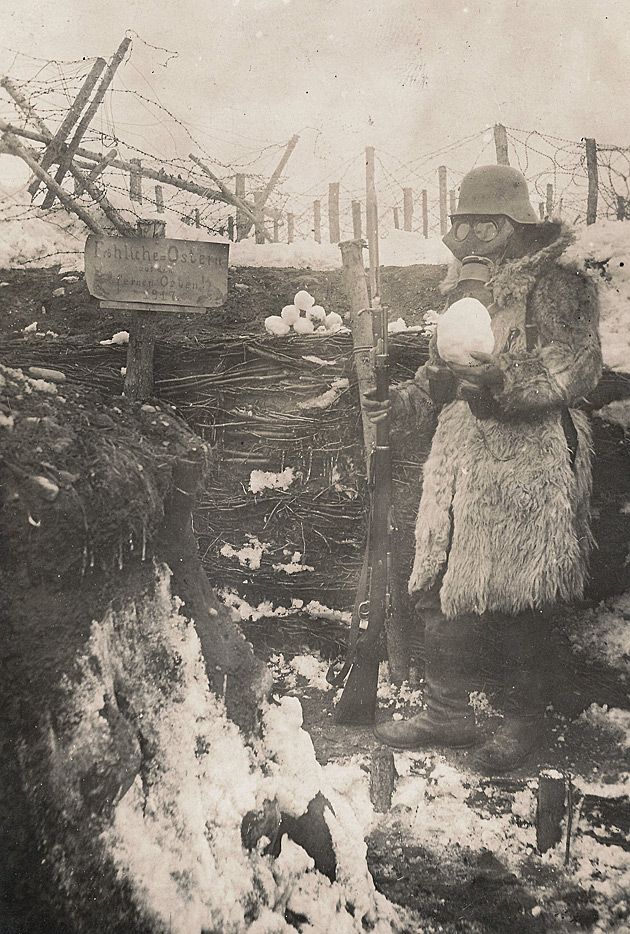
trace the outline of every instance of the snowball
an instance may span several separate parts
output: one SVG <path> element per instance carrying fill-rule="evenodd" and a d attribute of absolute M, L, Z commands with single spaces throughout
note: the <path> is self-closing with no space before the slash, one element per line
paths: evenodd
<path fill-rule="evenodd" d="M 325 326 L 328 331 L 335 331 L 339 329 L 343 324 L 343 319 L 338 313 L 334 312 L 330 312 L 325 319 Z"/>
<path fill-rule="evenodd" d="M 281 318 L 285 321 L 290 325 L 294 324 L 300 316 L 300 310 L 293 304 L 284 306 L 281 312 Z"/>
<path fill-rule="evenodd" d="M 314 325 L 312 321 L 306 318 L 299 318 L 293 325 L 295 332 L 299 334 L 308 334 L 313 333 L 314 329 Z"/>
<path fill-rule="evenodd" d="M 282 337 L 287 335 L 290 330 L 290 324 L 279 316 L 268 316 L 265 320 L 264 324 L 267 332 L 273 335 Z"/>
<path fill-rule="evenodd" d="M 489 354 L 493 352 L 495 340 L 491 325 L 491 318 L 487 309 L 478 299 L 467 297 L 454 302 L 439 318 L 437 326 L 437 347 L 439 355 L 445 362 L 463 365 L 478 365 L 471 355 L 471 351 Z"/>
<path fill-rule="evenodd" d="M 320 305 L 314 305 L 306 311 L 307 318 L 315 324 L 323 324 L 326 318 L 326 313 L 324 308 Z"/>
<path fill-rule="evenodd" d="M 315 303 L 314 297 L 304 290 L 299 290 L 294 297 L 294 305 L 301 311 L 305 311 L 311 308 Z"/>

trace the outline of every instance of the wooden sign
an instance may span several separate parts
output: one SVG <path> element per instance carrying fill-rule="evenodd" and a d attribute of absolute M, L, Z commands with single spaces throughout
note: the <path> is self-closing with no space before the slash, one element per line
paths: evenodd
<path fill-rule="evenodd" d="M 227 298 L 227 281 L 229 245 L 225 244 L 163 238 L 153 239 L 134 237 L 104 237 L 91 234 L 87 238 L 85 250 L 85 278 L 90 294 L 101 300 L 103 307 L 141 308 L 148 311 L 198 312 L 223 305 Z"/>

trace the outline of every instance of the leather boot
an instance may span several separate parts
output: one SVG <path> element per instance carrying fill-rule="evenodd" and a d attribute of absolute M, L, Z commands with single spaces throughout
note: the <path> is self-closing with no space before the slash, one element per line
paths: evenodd
<path fill-rule="evenodd" d="M 547 681 L 545 668 L 546 646 L 548 641 L 549 621 L 539 614 L 532 612 L 500 621 L 503 628 L 502 637 L 503 650 L 504 692 L 503 700 L 504 718 L 493 737 L 477 750 L 472 757 L 472 764 L 485 774 L 500 774 L 512 770 L 522 763 L 542 742 L 544 730 L 544 714 L 546 706 Z"/>
<path fill-rule="evenodd" d="M 399 749 L 440 746 L 467 747 L 476 741 L 474 714 L 469 704 L 469 696 L 472 669 L 474 624 L 470 618 L 464 617 L 448 620 L 438 609 L 422 610 L 425 621 L 425 694 L 426 710 L 408 720 L 385 722 L 375 726 L 374 733 L 381 742 Z"/>

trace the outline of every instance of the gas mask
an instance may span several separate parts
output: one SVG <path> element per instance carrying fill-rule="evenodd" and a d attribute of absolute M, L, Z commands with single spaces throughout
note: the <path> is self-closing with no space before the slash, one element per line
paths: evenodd
<path fill-rule="evenodd" d="M 452 226 L 443 239 L 444 243 L 457 259 L 462 260 L 467 257 L 484 257 L 496 262 L 506 254 L 509 242 L 514 233 L 514 227 L 508 218 L 503 215 L 459 215 L 454 218 Z"/>

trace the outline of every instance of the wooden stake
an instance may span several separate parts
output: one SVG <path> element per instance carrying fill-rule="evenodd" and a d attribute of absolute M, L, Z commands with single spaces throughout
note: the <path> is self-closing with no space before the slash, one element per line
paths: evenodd
<path fill-rule="evenodd" d="M 265 238 L 269 239 L 269 235 L 266 232 L 264 224 L 264 218 L 263 209 L 264 205 L 263 200 L 263 191 L 258 190 L 254 192 L 254 199 L 256 207 L 255 220 L 254 224 L 255 228 L 255 242 L 260 245 L 265 243 Z"/>
<path fill-rule="evenodd" d="M 587 138 L 585 141 L 587 170 L 588 176 L 588 190 L 586 224 L 590 225 L 596 222 L 597 216 L 598 194 L 598 177 L 597 146 L 595 138 Z"/>
<path fill-rule="evenodd" d="M 95 219 L 58 184 L 46 171 L 42 169 L 34 155 L 31 151 L 21 145 L 17 139 L 10 133 L 5 131 L 6 124 L 0 119 L 0 131 L 4 131 L 3 141 L 8 151 L 22 159 L 36 176 L 39 179 L 45 183 L 49 190 L 53 191 L 65 208 L 74 213 L 95 233 L 104 236 L 105 232 Z"/>
<path fill-rule="evenodd" d="M 447 170 L 445 166 L 438 167 L 439 189 L 440 224 L 441 235 L 444 236 L 447 232 L 448 227 L 447 204 Z"/>
<path fill-rule="evenodd" d="M 362 235 L 362 214 L 361 203 L 358 201 L 352 201 L 351 207 L 352 211 L 353 237 L 355 239 L 361 239 Z"/>
<path fill-rule="evenodd" d="M 289 141 L 279 162 L 271 176 L 269 181 L 265 187 L 261 192 L 259 198 L 259 211 L 262 212 L 265 208 L 270 197 L 289 159 L 299 140 L 299 136 L 294 135 Z M 246 229 L 245 236 L 248 235 L 252 225 L 246 223 Z"/>
<path fill-rule="evenodd" d="M 393 210 L 393 219 L 394 227 L 395 231 L 400 229 L 399 216 L 399 211 L 398 207 L 394 207 Z"/>
<path fill-rule="evenodd" d="M 539 216 L 541 221 L 544 221 L 545 217 L 545 206 L 544 202 L 539 202 Z"/>
<path fill-rule="evenodd" d="M 507 135 L 505 126 L 501 124 L 495 124 L 494 129 L 494 136 L 496 155 L 496 160 L 498 165 L 510 165 L 509 159 L 508 148 Z"/>
<path fill-rule="evenodd" d="M 314 230 L 314 241 L 321 244 L 321 203 L 318 199 L 313 202 Z"/>
<path fill-rule="evenodd" d="M 427 190 L 422 190 L 421 194 L 422 214 L 422 223 L 423 235 L 425 239 L 428 239 L 429 234 L 428 213 L 428 194 Z"/>
<path fill-rule="evenodd" d="M 564 775 L 554 770 L 544 770 L 539 775 L 536 821 L 537 848 L 540 853 L 544 853 L 558 843 L 562 838 L 567 796 L 567 781 Z"/>
<path fill-rule="evenodd" d="M 142 187 L 141 164 L 141 159 L 133 158 L 129 160 L 136 169 L 130 173 L 130 185 L 129 192 L 130 200 L 142 203 Z"/>
<path fill-rule="evenodd" d="M 360 239 L 349 240 L 339 243 L 342 258 L 344 283 L 350 304 L 350 324 L 353 346 L 353 357 L 356 370 L 360 396 L 365 458 L 367 463 L 375 441 L 375 427 L 368 417 L 363 407 L 363 394 L 375 385 L 374 363 L 372 358 L 373 332 L 371 316 L 363 311 L 369 307 L 369 297 L 362 253 L 364 244 Z"/>
<path fill-rule="evenodd" d="M 164 211 L 163 189 L 161 185 L 155 185 L 155 194 L 156 208 L 158 213 L 163 213 Z"/>
<path fill-rule="evenodd" d="M 404 230 L 408 232 L 412 232 L 413 222 L 413 193 L 411 188 L 403 188 L 403 222 Z"/>
<path fill-rule="evenodd" d="M 130 312 L 131 318 L 124 389 L 126 398 L 135 401 L 145 401 L 154 395 L 154 379 L 153 368 L 155 339 L 159 317 L 157 313 L 152 311 L 137 310 Z M 165 237 L 166 225 L 164 221 L 149 219 L 137 219 L 137 233 L 139 237 L 160 239 Z"/>
<path fill-rule="evenodd" d="M 370 798 L 376 812 L 385 813 L 390 810 L 397 775 L 395 767 L 393 752 L 385 747 L 379 747 L 372 753 L 370 771 Z"/>
<path fill-rule="evenodd" d="M 72 128 L 78 120 L 106 64 L 105 59 L 97 58 L 90 72 L 86 78 L 73 103 L 61 124 L 49 143 L 40 161 L 41 168 L 47 170 L 52 164 L 58 160 L 64 141 Z M 29 192 L 34 198 L 40 185 L 40 180 L 36 179 L 29 187 Z"/>
<path fill-rule="evenodd" d="M 244 205 L 246 193 L 246 175 L 239 173 L 235 177 L 235 201 L 237 208 L 236 216 L 237 238 L 240 242 L 246 236 L 247 226 L 247 215 L 241 205 Z"/>
<path fill-rule="evenodd" d="M 204 162 L 192 154 L 189 154 L 189 158 L 197 165 L 201 168 L 204 173 L 214 181 L 220 189 L 224 197 L 223 199 L 229 203 L 234 204 L 243 216 L 256 224 L 259 219 L 260 210 L 256 207 L 253 209 L 242 199 L 239 193 L 239 184 L 244 185 L 245 176 L 239 175 L 236 176 L 236 193 L 232 193 L 227 187 L 211 170 Z M 240 240 L 251 230 L 251 225 L 244 221 L 244 227 L 237 232 Z M 262 229 L 264 233 L 262 243 L 266 239 L 271 239 L 269 235 L 264 229 L 264 223 Z M 261 197 L 261 192 L 255 192 L 255 199 Z M 239 216 L 237 212 L 237 229 Z"/>
<path fill-rule="evenodd" d="M 280 215 L 278 211 L 277 212 L 273 219 L 273 242 L 278 244 L 279 240 Z"/>
<path fill-rule="evenodd" d="M 449 193 L 449 213 L 452 217 L 456 211 L 456 195 L 454 190 L 450 188 Z"/>
<path fill-rule="evenodd" d="M 59 167 L 55 177 L 56 181 L 60 184 L 68 171 L 80 142 L 83 137 L 105 96 L 106 92 L 111 84 L 115 73 L 131 44 L 131 39 L 126 37 L 120 44 L 110 63 L 106 67 L 94 97 L 80 121 L 68 146 L 59 162 Z M 55 196 L 50 191 L 43 203 L 43 208 L 51 208 Z"/>
<path fill-rule="evenodd" d="M 293 213 L 287 213 L 287 242 L 293 244 L 294 240 L 295 218 Z"/>
<path fill-rule="evenodd" d="M 617 219 L 622 221 L 626 220 L 627 214 L 626 205 L 626 201 L 625 197 L 621 195 L 617 195 Z"/>
<path fill-rule="evenodd" d="M 366 232 L 368 244 L 370 293 L 372 302 L 380 293 L 380 271 L 379 248 L 378 219 L 378 212 L 375 182 L 375 154 L 374 147 L 366 147 Z"/>
<path fill-rule="evenodd" d="M 233 242 L 235 233 L 235 220 L 233 215 L 228 215 L 227 222 L 227 229 L 228 239 Z"/>
<path fill-rule="evenodd" d="M 547 217 L 551 218 L 553 213 L 554 199 L 554 191 L 552 183 L 548 183 L 546 187 L 546 211 Z"/>
<path fill-rule="evenodd" d="M 329 236 L 330 243 L 338 243 L 340 240 L 340 226 L 339 207 L 340 183 L 329 183 L 328 204 Z"/>

